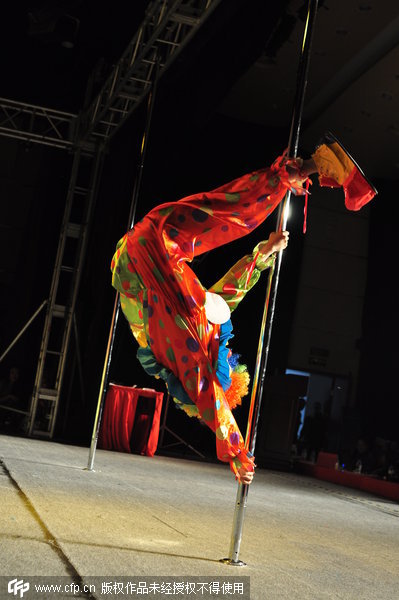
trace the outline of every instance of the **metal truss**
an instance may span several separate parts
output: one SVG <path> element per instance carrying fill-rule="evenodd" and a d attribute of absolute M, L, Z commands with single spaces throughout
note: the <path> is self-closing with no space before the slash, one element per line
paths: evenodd
<path fill-rule="evenodd" d="M 31 142 L 58 148 L 63 149 L 69 149 L 73 147 L 76 128 L 77 115 L 69 113 L 24 103 L 6 99 L 0 98 L 0 136 L 16 139 L 27 142 Z"/>
<path fill-rule="evenodd" d="M 106 144 L 152 89 L 153 84 L 169 67 L 221 0 L 155 0 L 149 4 L 144 21 L 130 44 L 114 68 L 98 96 L 86 111 L 78 115 L 0 98 L 0 136 L 72 151 L 74 157 L 58 250 L 49 299 L 47 303 L 47 311 L 28 422 L 28 435 L 39 435 L 52 438 L 54 434 L 73 318 L 87 242 L 89 225 L 96 199 Z M 67 263 L 74 254 L 73 264 Z"/>
<path fill-rule="evenodd" d="M 0 98 L 0 136 L 62 149 L 69 149 L 83 145 L 87 151 L 94 153 L 97 142 L 107 142 L 116 132 L 150 92 L 156 65 L 158 66 L 158 77 L 162 76 L 204 22 L 222 0 L 154 0 L 148 7 L 143 22 L 122 56 L 112 71 L 99 94 L 87 110 L 79 116 L 74 114 L 7 99 Z"/>
<path fill-rule="evenodd" d="M 135 36 L 118 62 L 113 69 L 101 91 L 80 120 L 78 138 L 85 139 L 91 136 L 105 140 L 112 137 L 115 133 L 142 101 L 150 91 L 156 64 L 158 63 L 159 76 L 162 76 L 178 55 L 217 6 L 222 0 L 159 0 L 151 3 L 147 9 L 145 18 Z"/>

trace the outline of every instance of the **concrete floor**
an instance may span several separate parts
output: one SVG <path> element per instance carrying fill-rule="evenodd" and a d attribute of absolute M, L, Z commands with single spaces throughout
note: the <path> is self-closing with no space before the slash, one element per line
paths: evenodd
<path fill-rule="evenodd" d="M 241 568 L 224 565 L 218 561 L 228 554 L 237 485 L 227 466 L 158 456 L 151 458 L 128 454 L 97 450 L 94 472 L 86 471 L 88 449 L 49 442 L 2 435 L 0 439 L 1 487 L 0 537 L 0 598 L 11 598 L 6 586 L 10 579 L 46 576 L 68 577 L 81 582 L 89 581 L 92 576 L 104 578 L 161 576 L 165 578 L 250 578 L 250 599 L 255 600 L 299 599 L 386 600 L 399 599 L 399 504 L 298 475 L 259 470 L 249 492 L 240 557 L 248 566 Z M 47 596 L 53 598 L 85 597 L 66 593 Z M 245 598 L 238 595 L 214 595 L 208 597 Z M 91 598 L 119 597 L 94 593 Z M 24 598 L 47 597 L 34 595 L 32 589 Z M 177 594 L 178 598 L 199 596 Z M 165 594 L 147 596 L 163 598 Z"/>

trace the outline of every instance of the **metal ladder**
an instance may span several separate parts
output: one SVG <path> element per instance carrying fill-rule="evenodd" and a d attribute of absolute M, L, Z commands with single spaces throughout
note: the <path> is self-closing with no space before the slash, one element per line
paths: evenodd
<path fill-rule="evenodd" d="M 74 154 L 71 175 L 50 291 L 29 415 L 27 426 L 27 434 L 52 438 L 56 422 L 67 351 L 71 333 L 75 308 L 88 236 L 88 229 L 96 197 L 99 178 L 103 161 L 103 150 L 101 145 L 92 152 L 78 147 Z"/>

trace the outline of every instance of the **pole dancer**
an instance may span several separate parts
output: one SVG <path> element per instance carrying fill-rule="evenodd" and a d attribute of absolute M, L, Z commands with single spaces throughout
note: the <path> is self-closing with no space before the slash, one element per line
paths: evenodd
<path fill-rule="evenodd" d="M 237 389 L 228 397 L 232 382 L 227 344 L 232 335 L 230 314 L 259 278 L 261 271 L 272 265 L 274 253 L 286 248 L 289 233 L 282 231 L 273 233 L 268 240 L 260 243 L 252 253 L 242 259 L 218 282 L 207 291 L 188 264 L 195 257 L 248 234 L 260 225 L 274 210 L 290 190 L 302 195 L 306 192 L 303 186 L 311 173 L 328 171 L 332 178 L 339 162 L 338 157 L 328 163 L 321 151 L 322 145 L 309 160 L 280 157 L 269 167 L 248 174 L 209 192 L 200 193 L 155 207 L 119 241 L 111 264 L 113 285 L 120 294 L 121 307 L 139 347 L 137 357 L 147 373 L 165 380 L 169 393 L 184 411 L 199 418 L 215 432 L 217 457 L 228 464 L 240 483 L 249 484 L 254 478 L 254 454 L 246 446 L 231 411 L 242 397 Z"/>
<path fill-rule="evenodd" d="M 196 415 L 215 432 L 218 459 L 229 463 L 238 480 L 248 483 L 253 479 L 254 458 L 245 448 L 243 439 L 231 412 L 231 406 L 240 401 L 240 397 L 230 398 L 230 405 L 225 395 L 232 383 L 228 361 L 227 343 L 232 336 L 230 313 L 259 278 L 261 271 L 272 264 L 271 255 L 287 246 L 288 232 L 273 233 L 267 242 L 261 242 L 250 255 L 243 258 L 217 283 L 207 291 L 188 265 L 194 257 L 248 234 L 261 224 L 282 200 L 288 187 L 295 186 L 298 193 L 303 193 L 302 182 L 308 178 L 304 170 L 287 169 L 288 161 L 282 156 L 270 167 L 246 175 L 209 192 L 193 195 L 175 202 L 163 204 L 153 209 L 119 241 L 112 263 L 112 283 L 121 295 L 121 306 L 139 346 L 137 357 L 147 372 L 166 381 L 169 393 L 188 414 Z"/>
<path fill-rule="evenodd" d="M 210 192 L 198 194 L 158 206 L 151 211 L 120 240 L 111 264 L 113 285 L 120 294 L 120 304 L 139 346 L 137 357 L 147 373 L 165 380 L 169 393 L 179 408 L 202 419 L 215 433 L 217 457 L 228 463 L 240 484 L 250 484 L 253 478 L 256 430 L 260 401 L 259 392 L 255 410 L 251 401 L 247 438 L 245 444 L 231 411 L 248 389 L 242 381 L 235 387 L 233 381 L 243 368 L 233 364 L 227 344 L 232 335 L 231 313 L 259 278 L 261 271 L 273 265 L 277 253 L 277 283 L 282 251 L 288 243 L 288 234 L 285 230 L 287 210 L 280 211 L 280 229 L 240 261 L 211 290 L 206 290 L 188 264 L 197 256 L 248 234 L 261 224 L 285 198 L 283 207 L 287 208 L 291 192 L 307 195 L 302 185 L 310 183 L 309 175 L 318 171 L 320 185 L 343 186 L 347 207 L 357 210 L 377 193 L 336 138 L 325 138 L 308 161 L 296 157 L 308 66 L 311 34 L 317 7 L 317 0 L 310 0 L 299 72 L 297 90 L 288 151 L 269 167 L 246 175 Z M 250 442 L 252 419 L 254 423 Z"/>

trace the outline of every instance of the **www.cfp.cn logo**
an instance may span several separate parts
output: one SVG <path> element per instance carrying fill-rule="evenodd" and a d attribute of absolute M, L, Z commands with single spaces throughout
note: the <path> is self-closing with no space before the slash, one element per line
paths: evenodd
<path fill-rule="evenodd" d="M 8 591 L 10 594 L 14 594 L 15 596 L 19 594 L 21 598 L 23 597 L 24 593 L 28 591 L 30 587 L 29 581 L 25 583 L 23 580 L 22 580 L 14 579 L 8 582 Z"/>

